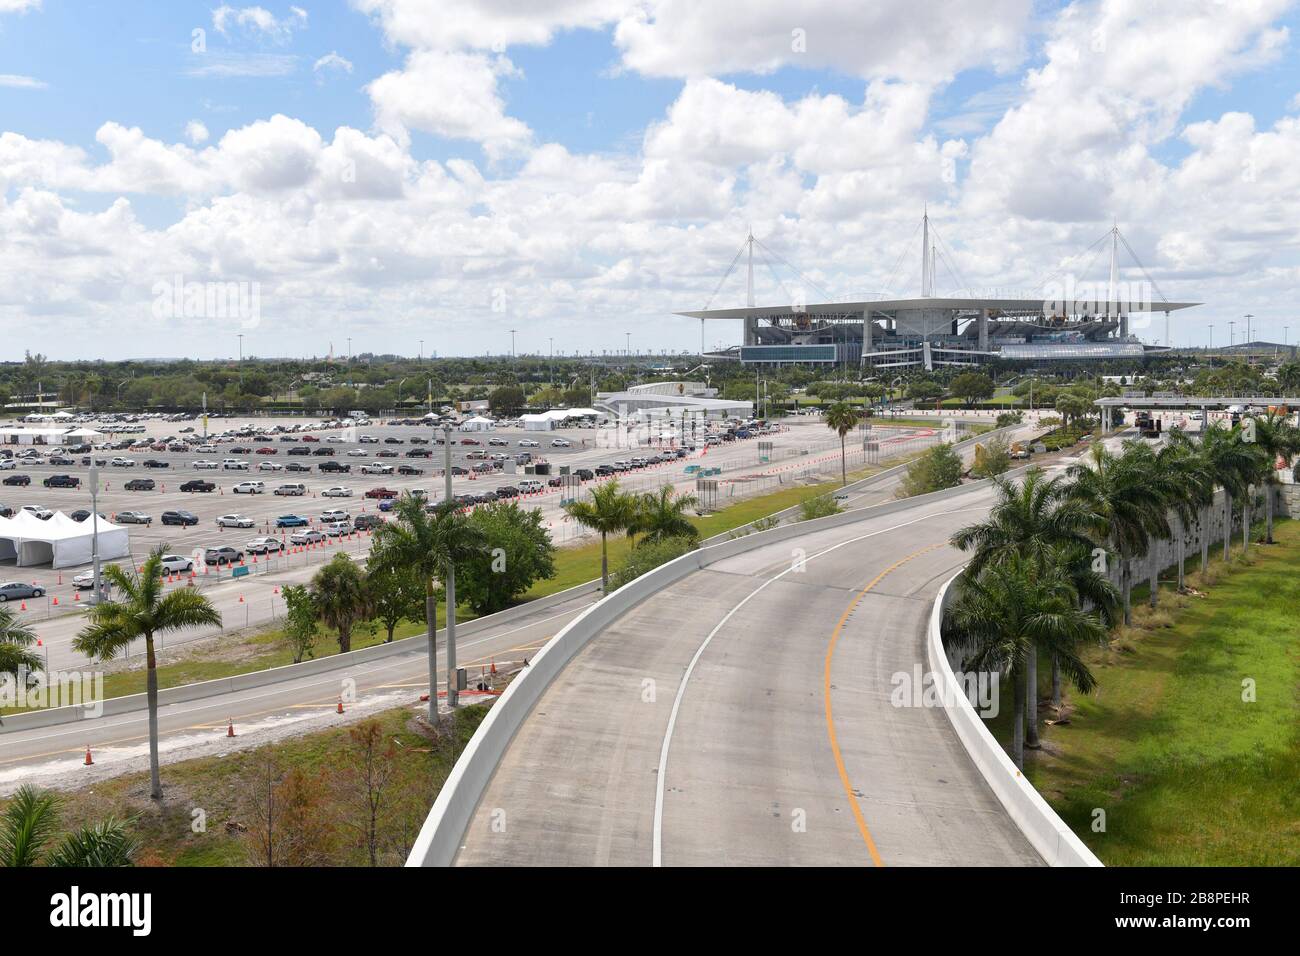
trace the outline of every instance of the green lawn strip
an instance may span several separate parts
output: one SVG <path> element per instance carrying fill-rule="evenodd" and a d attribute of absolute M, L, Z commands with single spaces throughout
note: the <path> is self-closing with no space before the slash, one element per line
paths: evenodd
<path fill-rule="evenodd" d="M 1091 697 L 1067 694 L 1071 723 L 1042 729 L 1043 751 L 1026 753 L 1026 776 L 1097 855 L 1109 865 L 1300 865 L 1300 680 L 1300 629 L 1293 610 L 1300 605 L 1300 522 L 1277 522 L 1274 546 L 1255 545 L 1244 562 L 1236 549 L 1230 568 L 1215 558 L 1208 585 L 1195 574 L 1188 579 L 1205 597 L 1163 593 L 1158 610 L 1135 607 L 1135 627 L 1118 631 L 1110 648 L 1086 654 L 1100 685 Z M 990 724 L 1001 741 L 1009 740 L 1010 714 L 1005 712 Z M 1243 680 L 1255 681 L 1257 701 L 1242 702 Z M 1106 812 L 1106 833 L 1091 830 L 1096 808 Z M 1040 697 L 1048 696 L 1049 668 L 1040 664 Z"/>
<path fill-rule="evenodd" d="M 131 832 L 143 844 L 136 865 L 197 866 L 235 866 L 249 863 L 245 840 L 238 828 L 253 823 L 249 795 L 256 792 L 259 771 L 267 751 L 272 751 L 281 770 L 300 769 L 318 781 L 312 787 L 320 796 L 320 827 L 327 829 L 325 865 L 364 865 L 367 861 L 353 834 L 337 824 L 359 812 L 346 794 L 333 791 L 350 754 L 349 727 L 335 727 L 245 751 L 182 761 L 161 768 L 166 798 L 158 804 L 148 798 L 148 773 L 131 774 L 97 782 L 91 787 L 60 794 L 60 828 L 66 830 L 113 815 L 131 820 Z M 476 705 L 456 712 L 454 732 L 438 744 L 411 728 L 413 709 L 405 706 L 373 715 L 396 754 L 394 778 L 389 787 L 388 835 L 394 838 L 383 862 L 399 866 L 404 848 L 399 834 L 414 835 L 456 759 L 489 708 Z M 193 832 L 193 810 L 201 809 L 205 816 L 205 832 Z"/>

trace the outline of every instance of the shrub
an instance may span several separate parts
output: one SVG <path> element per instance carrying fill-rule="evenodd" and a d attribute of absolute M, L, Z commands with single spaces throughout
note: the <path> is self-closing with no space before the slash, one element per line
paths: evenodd
<path fill-rule="evenodd" d="M 698 547 L 694 541 L 679 537 L 669 537 L 656 540 L 644 540 L 635 545 L 610 576 L 610 591 L 615 590 L 659 566 L 677 558 Z"/>
<path fill-rule="evenodd" d="M 800 520 L 809 520 L 828 516 L 840 513 L 842 510 L 831 495 L 828 493 L 807 498 L 800 503 Z"/>
<path fill-rule="evenodd" d="M 896 495 L 897 498 L 905 498 L 941 490 L 959 485 L 963 468 L 960 457 L 948 443 L 942 443 L 925 452 L 909 466 Z"/>

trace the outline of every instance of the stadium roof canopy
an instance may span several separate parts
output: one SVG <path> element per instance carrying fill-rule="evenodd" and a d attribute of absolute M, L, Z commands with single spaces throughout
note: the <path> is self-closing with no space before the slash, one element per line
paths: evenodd
<path fill-rule="evenodd" d="M 799 307 L 790 304 L 676 312 L 680 316 L 701 319 L 740 319 L 765 317 L 775 315 L 841 315 L 869 310 L 885 312 L 923 310 L 977 311 L 987 309 L 1011 313 L 1043 313 L 1047 300 L 1043 298 L 982 298 L 929 296 L 892 299 L 883 299 L 807 304 Z M 1121 312 L 1134 314 L 1171 312 L 1201 305 L 1196 302 L 1119 302 L 1119 309 L 1110 309 L 1112 313 Z M 1101 301 L 1098 308 L 1105 310 L 1107 303 Z"/>

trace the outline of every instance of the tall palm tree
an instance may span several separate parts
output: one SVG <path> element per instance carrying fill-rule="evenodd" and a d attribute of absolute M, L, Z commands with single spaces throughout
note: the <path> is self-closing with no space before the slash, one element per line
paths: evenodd
<path fill-rule="evenodd" d="M 1182 493 L 1180 507 L 1176 507 L 1180 528 L 1177 543 L 1177 587 L 1180 592 L 1185 590 L 1185 555 L 1187 527 L 1193 523 L 1197 526 L 1200 539 L 1202 573 L 1208 568 L 1209 510 L 1213 504 L 1216 486 L 1214 475 L 1199 442 L 1193 441 L 1183 429 L 1174 428 L 1168 434 L 1168 447 L 1180 450 L 1182 457 L 1180 464 Z"/>
<path fill-rule="evenodd" d="M 58 829 L 58 802 L 56 796 L 25 784 L 15 794 L 0 817 L 0 865 L 13 868 L 35 866 L 45 847 Z"/>
<path fill-rule="evenodd" d="M 179 588 L 164 594 L 161 560 L 166 551 L 165 541 L 152 551 L 137 571 L 128 571 L 117 565 L 107 565 L 102 572 L 119 599 L 94 605 L 88 615 L 88 622 L 73 641 L 74 649 L 91 657 L 107 660 L 128 649 L 133 641 L 142 638 L 146 648 L 148 724 L 152 799 L 162 799 L 158 747 L 158 684 L 154 639 L 157 635 L 199 626 L 221 625 L 221 616 L 207 598 L 192 588 Z"/>
<path fill-rule="evenodd" d="M 1119 591 L 1104 572 L 1096 570 L 1090 541 L 1087 545 L 1067 544 L 1057 549 L 1056 554 L 1051 557 L 1050 564 L 1062 571 L 1076 595 L 1076 603 L 1079 608 L 1096 616 L 1108 632 L 1118 621 L 1121 598 Z M 1052 656 L 1052 700 L 1054 709 L 1059 713 L 1061 706 L 1061 671 L 1059 658 Z"/>
<path fill-rule="evenodd" d="M 1021 482 L 1016 483 L 1000 477 L 992 479 L 997 499 L 986 520 L 961 529 L 952 536 L 950 544 L 961 550 L 974 552 L 966 570 L 969 577 L 977 577 L 987 566 L 998 566 L 1016 558 L 1025 558 L 1043 569 L 1059 560 L 1062 549 L 1073 548 L 1090 553 L 1093 543 L 1086 533 L 1092 517 L 1088 510 L 1067 495 L 1068 488 L 1063 477 L 1049 478 L 1036 466 L 1028 471 Z M 1028 747 L 1037 748 L 1037 656 L 1032 654 L 1026 661 L 1028 724 Z M 1055 680 L 1059 684 L 1059 667 L 1054 663 Z"/>
<path fill-rule="evenodd" d="M 601 536 L 601 563 L 602 589 L 607 591 L 609 582 L 607 544 L 608 535 L 627 531 L 633 526 L 637 516 L 637 496 L 622 492 L 617 481 L 613 480 L 592 489 L 590 499 L 575 500 L 563 506 L 566 513 L 584 527 L 599 532 Z"/>
<path fill-rule="evenodd" d="M 405 493 L 397 502 L 392 512 L 394 519 L 376 530 L 370 562 L 413 569 L 425 583 L 426 634 L 430 685 L 429 720 L 436 723 L 438 719 L 436 638 L 437 582 L 441 581 L 445 591 L 449 668 L 454 662 L 455 623 L 456 619 L 455 568 L 483 548 L 482 534 L 452 502 L 442 503 L 430 511 L 422 499 Z M 456 676 L 450 673 L 449 688 Z"/>
<path fill-rule="evenodd" d="M 1084 641 L 1101 643 L 1107 631 L 1099 618 L 1078 608 L 1077 595 L 1064 572 L 1053 564 L 1043 568 L 1028 558 L 1016 556 L 1002 564 L 988 567 L 979 576 L 965 579 L 960 594 L 951 607 L 948 618 L 954 641 L 966 651 L 965 667 L 979 671 L 1007 673 L 1013 685 L 1014 722 L 1012 755 L 1017 767 L 1023 768 L 1029 661 L 1042 651 L 1057 659 L 1061 671 L 1084 694 L 1095 688 L 1096 680 L 1077 652 Z"/>
<path fill-rule="evenodd" d="M 1223 559 L 1229 561 L 1232 532 L 1232 505 L 1234 496 L 1245 497 L 1250 481 L 1250 477 L 1256 465 L 1256 459 L 1246 444 L 1241 441 L 1241 432 L 1216 423 L 1206 429 L 1201 440 L 1201 454 L 1204 460 L 1204 466 L 1217 484 L 1224 489 L 1224 516 Z"/>
<path fill-rule="evenodd" d="M 657 541 L 673 537 L 679 537 L 694 540 L 698 538 L 698 531 L 684 512 L 698 503 L 696 496 L 689 494 L 677 494 L 673 485 L 665 484 L 656 492 L 646 492 L 639 497 L 637 510 L 629 531 L 643 535 L 646 541 Z"/>
<path fill-rule="evenodd" d="M 1274 499 L 1278 482 L 1276 462 L 1283 461 L 1288 468 L 1300 450 L 1300 432 L 1285 417 L 1270 413 L 1254 419 L 1254 444 L 1259 453 L 1259 459 L 1257 473 L 1265 492 L 1266 524 L 1266 543 L 1273 544 Z"/>
<path fill-rule="evenodd" d="M 1174 554 L 1178 567 L 1178 588 L 1182 590 L 1185 534 L 1186 525 L 1195 519 L 1198 499 L 1202 489 L 1201 465 L 1193 449 L 1185 442 L 1175 437 L 1182 434 L 1181 429 L 1171 429 L 1170 439 L 1154 453 L 1151 465 L 1154 474 L 1159 476 L 1160 487 L 1164 493 L 1167 512 L 1173 516 L 1170 539 L 1174 546 Z M 1160 561 L 1152 559 L 1149 582 L 1149 606 L 1154 607 L 1158 605 Z"/>
<path fill-rule="evenodd" d="M 845 437 L 858 424 L 861 413 L 859 409 L 847 402 L 841 401 L 833 404 L 826 410 L 824 420 L 827 427 L 835 431 L 839 436 L 841 444 L 842 484 L 847 485 Z"/>
<path fill-rule="evenodd" d="M 11 607 L 5 604 L 0 606 L 0 674 L 8 674 L 18 678 L 21 672 L 34 672 L 42 669 L 43 661 L 39 656 L 29 649 L 37 642 L 37 635 L 31 627 L 19 619 Z"/>
<path fill-rule="evenodd" d="M 351 634 L 354 626 L 367 618 L 373 608 L 365 574 L 347 554 L 338 553 L 315 573 L 310 582 L 312 604 L 319 618 L 328 626 L 336 630 L 340 654 L 351 652 Z"/>
<path fill-rule="evenodd" d="M 1087 461 L 1074 464 L 1066 471 L 1070 482 L 1068 495 L 1089 511 L 1091 529 L 1098 539 L 1108 542 L 1117 554 L 1119 560 L 1125 625 L 1131 623 L 1132 561 L 1146 555 L 1152 537 L 1168 537 L 1169 529 L 1165 509 L 1165 496 L 1153 473 L 1153 454 L 1148 446 L 1131 440 L 1124 442 L 1121 454 L 1116 455 L 1099 443 L 1093 446 Z"/>

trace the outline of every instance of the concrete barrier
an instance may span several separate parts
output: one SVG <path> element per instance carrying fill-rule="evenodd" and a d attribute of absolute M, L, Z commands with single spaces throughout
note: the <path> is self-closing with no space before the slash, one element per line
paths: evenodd
<path fill-rule="evenodd" d="M 457 761 L 435 801 L 408 858 L 406 866 L 446 866 L 452 864 L 476 808 L 510 742 L 552 682 L 572 658 L 615 620 L 642 602 L 687 575 L 726 558 L 775 543 L 850 524 L 936 504 L 983 490 L 989 482 L 981 481 L 924 495 L 786 525 L 713 544 L 682 556 L 651 571 L 610 594 L 577 617 L 551 639 L 532 660 L 529 668 L 517 677 L 493 705 Z"/>
<path fill-rule="evenodd" d="M 927 637 L 928 666 L 936 681 L 939 699 L 946 702 L 944 710 L 965 750 L 1012 820 L 1043 859 L 1051 866 L 1103 866 L 1101 862 L 1061 819 L 1018 769 L 972 707 L 953 671 L 942 638 L 942 619 L 955 583 L 961 576 L 960 572 L 943 585 L 932 607 Z"/>
<path fill-rule="evenodd" d="M 223 678 L 166 688 L 159 691 L 159 706 L 199 700 L 223 694 L 349 668 L 356 665 L 407 653 L 427 654 L 427 638 L 424 633 L 414 636 L 345 653 Z M 599 590 L 600 581 L 593 581 L 457 625 L 458 637 L 468 637 L 489 628 L 500 626 Z M 6 716 L 0 730 L 0 740 L 7 733 L 52 726 L 87 719 L 87 707 L 68 706 L 27 712 Z M 146 709 L 147 701 L 145 693 L 111 698 L 103 701 L 101 716 L 111 716 Z M 437 633 L 445 638 L 445 629 Z"/>

